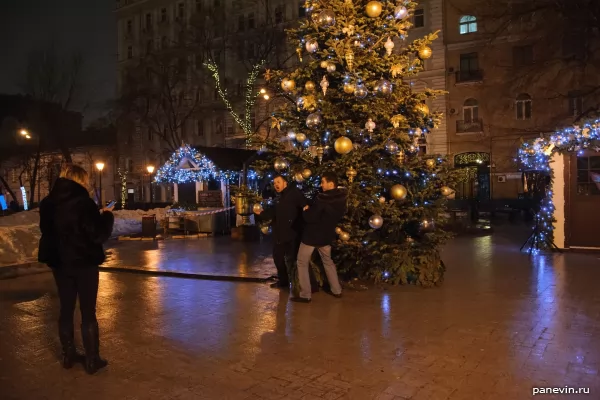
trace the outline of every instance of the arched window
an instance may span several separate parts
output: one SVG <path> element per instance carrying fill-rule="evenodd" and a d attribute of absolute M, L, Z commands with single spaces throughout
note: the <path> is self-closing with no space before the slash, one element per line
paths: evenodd
<path fill-rule="evenodd" d="M 463 119 L 465 123 L 475 122 L 479 119 L 478 110 L 478 100 L 470 98 L 464 102 L 463 107 Z"/>
<path fill-rule="evenodd" d="M 532 113 L 532 100 L 530 94 L 522 93 L 517 96 L 515 105 L 516 111 L 516 120 L 526 120 L 531 119 Z"/>
<path fill-rule="evenodd" d="M 477 32 L 477 20 L 475 16 L 465 15 L 467 16 L 463 16 L 460 18 L 459 27 L 459 33 L 462 35 Z"/>

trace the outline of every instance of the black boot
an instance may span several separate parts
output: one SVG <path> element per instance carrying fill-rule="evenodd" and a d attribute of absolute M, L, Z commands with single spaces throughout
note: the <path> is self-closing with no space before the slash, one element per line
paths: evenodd
<path fill-rule="evenodd" d="M 99 349 L 99 330 L 97 322 L 83 324 L 81 326 L 83 342 L 85 350 L 85 369 L 88 374 L 93 374 L 102 368 L 106 367 L 109 363 L 107 361 L 100 358 Z"/>
<path fill-rule="evenodd" d="M 72 368 L 77 358 L 76 348 L 74 341 L 74 328 L 72 322 L 67 323 L 63 323 L 59 322 L 59 338 L 61 343 L 62 351 L 62 359 L 61 361 L 63 368 L 68 369 Z"/>

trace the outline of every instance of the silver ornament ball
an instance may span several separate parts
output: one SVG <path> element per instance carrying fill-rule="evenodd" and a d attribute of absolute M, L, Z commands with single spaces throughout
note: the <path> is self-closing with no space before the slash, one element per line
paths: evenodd
<path fill-rule="evenodd" d="M 383 223 L 383 218 L 379 215 L 374 215 L 370 217 L 369 222 L 369 226 L 373 229 L 378 229 L 382 227 Z"/>
<path fill-rule="evenodd" d="M 318 113 L 311 113 L 307 118 L 306 123 L 307 127 L 311 129 L 315 129 L 318 128 L 322 121 L 322 116 Z"/>
<path fill-rule="evenodd" d="M 330 27 L 334 25 L 336 23 L 334 11 L 330 9 L 325 9 L 319 13 L 316 21 L 318 25 L 324 28 Z"/>
<path fill-rule="evenodd" d="M 393 92 L 393 84 L 389 81 L 383 79 L 379 81 L 378 81 L 375 87 L 375 90 L 377 94 L 386 97 L 390 96 Z"/>
<path fill-rule="evenodd" d="M 398 144 L 391 140 L 387 142 L 385 146 L 387 152 L 391 154 L 395 154 L 397 153 L 399 149 Z"/>
<path fill-rule="evenodd" d="M 368 91 L 364 84 L 358 84 L 355 89 L 354 94 L 357 98 L 361 99 L 365 98 L 368 94 Z"/>

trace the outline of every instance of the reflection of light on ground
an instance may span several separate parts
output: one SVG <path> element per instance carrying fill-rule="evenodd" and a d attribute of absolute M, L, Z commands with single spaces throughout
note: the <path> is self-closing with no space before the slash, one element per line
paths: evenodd
<path fill-rule="evenodd" d="M 390 312 L 391 310 L 389 294 L 388 293 L 384 293 L 381 300 L 382 320 L 382 335 L 385 337 L 389 337 L 391 332 L 390 331 Z"/>
<path fill-rule="evenodd" d="M 113 328 L 116 322 L 115 316 L 119 313 L 119 309 L 118 309 L 120 302 L 115 300 L 119 291 L 119 282 L 116 275 L 112 273 L 107 273 L 101 272 L 99 276 L 99 282 L 98 297 L 99 299 L 97 307 L 97 319 L 101 321 L 101 325 L 103 329 L 109 329 Z"/>

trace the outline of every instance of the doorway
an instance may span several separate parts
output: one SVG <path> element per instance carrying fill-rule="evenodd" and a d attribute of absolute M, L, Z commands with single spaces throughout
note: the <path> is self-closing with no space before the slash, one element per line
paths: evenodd
<path fill-rule="evenodd" d="M 490 158 L 488 153 L 478 152 L 470 152 L 455 155 L 454 164 L 455 168 L 459 169 L 461 175 L 456 190 L 456 200 L 469 200 L 488 201 L 491 197 L 490 170 Z"/>

